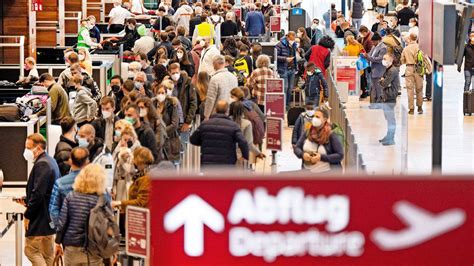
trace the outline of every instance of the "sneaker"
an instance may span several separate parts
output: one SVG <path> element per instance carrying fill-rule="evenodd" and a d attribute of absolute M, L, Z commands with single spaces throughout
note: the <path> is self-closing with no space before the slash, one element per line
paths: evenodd
<path fill-rule="evenodd" d="M 380 142 L 378 143 L 382 143 L 386 141 L 387 141 L 387 136 L 386 136 L 378 141 Z"/>
<path fill-rule="evenodd" d="M 409 115 L 413 115 L 414 113 L 414 109 L 410 109 L 408 113 Z"/>
<path fill-rule="evenodd" d="M 418 111 L 417 109 L 418 114 L 423 114 L 423 110 L 422 107 L 418 107 Z"/>
<path fill-rule="evenodd" d="M 431 102 L 432 101 L 431 97 L 424 97 L 424 101 L 429 102 Z"/>

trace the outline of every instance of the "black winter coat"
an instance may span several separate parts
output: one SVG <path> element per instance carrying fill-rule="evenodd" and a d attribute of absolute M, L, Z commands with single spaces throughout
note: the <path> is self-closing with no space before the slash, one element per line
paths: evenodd
<path fill-rule="evenodd" d="M 142 123 L 141 122 L 141 126 L 139 128 L 135 128 L 136 134 L 137 132 L 138 139 L 140 142 L 141 146 L 148 148 L 152 153 L 154 157 L 154 160 L 157 161 L 159 157 L 159 154 L 157 144 L 156 137 L 154 132 L 148 124 Z"/>
<path fill-rule="evenodd" d="M 31 236 L 47 236 L 55 233 L 54 227 L 52 225 L 48 209 L 53 187 L 55 182 L 60 176 L 60 172 L 56 161 L 51 157 L 45 153 L 42 153 L 36 160 L 29 176 L 26 188 L 26 197 L 25 202 L 27 207 L 24 214 L 25 218 L 29 220 L 29 225 L 26 231 L 26 237 Z"/>
<path fill-rule="evenodd" d="M 79 145 L 75 142 L 70 140 L 61 135 L 60 140 L 56 146 L 55 151 L 54 159 L 55 159 L 58 165 L 60 172 L 61 176 L 63 176 L 69 173 L 70 169 L 70 165 L 68 164 L 67 163 L 69 159 L 71 150 Z"/>
<path fill-rule="evenodd" d="M 94 128 L 96 133 L 96 137 L 102 139 L 105 143 L 105 137 L 106 123 L 104 118 L 101 117 L 96 119 L 91 123 Z M 115 126 L 115 123 L 120 119 L 116 116 L 114 116 L 113 123 Z"/>
<path fill-rule="evenodd" d="M 236 144 L 238 144 L 244 158 L 248 160 L 249 150 L 248 144 L 244 137 L 240 128 L 237 124 L 224 114 L 213 114 L 209 120 L 203 122 L 199 128 L 191 135 L 190 142 L 194 145 L 201 146 L 201 165 L 233 165 L 237 162 L 236 149 Z"/>

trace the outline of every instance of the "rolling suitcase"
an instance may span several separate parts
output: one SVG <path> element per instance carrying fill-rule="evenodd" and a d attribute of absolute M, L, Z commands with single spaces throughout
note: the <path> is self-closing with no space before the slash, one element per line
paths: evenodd
<path fill-rule="evenodd" d="M 295 123 L 300 114 L 306 111 L 302 104 L 302 90 L 297 90 L 295 88 L 292 92 L 293 97 L 293 101 L 290 105 L 290 109 L 288 110 L 287 117 L 287 123 L 289 127 L 294 126 Z M 298 103 L 296 102 L 296 98 L 300 99 L 299 100 Z"/>
<path fill-rule="evenodd" d="M 474 91 L 465 91 L 463 97 L 463 111 L 464 115 L 468 115 L 466 114 L 472 115 L 473 112 L 474 114 Z"/>

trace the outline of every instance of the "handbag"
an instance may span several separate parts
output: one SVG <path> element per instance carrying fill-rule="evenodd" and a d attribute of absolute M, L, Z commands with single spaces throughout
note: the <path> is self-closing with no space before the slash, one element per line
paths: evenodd
<path fill-rule="evenodd" d="M 359 59 L 356 62 L 356 67 L 358 71 L 364 70 L 365 69 L 369 67 L 369 63 L 366 58 L 365 58 L 361 55 L 359 55 Z"/>
<path fill-rule="evenodd" d="M 56 255 L 53 262 L 53 266 L 64 266 L 64 262 L 62 256 L 58 254 L 59 255 Z"/>

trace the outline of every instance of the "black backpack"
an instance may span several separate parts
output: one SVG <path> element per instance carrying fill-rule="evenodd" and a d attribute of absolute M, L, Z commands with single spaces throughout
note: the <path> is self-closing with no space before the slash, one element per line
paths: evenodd
<path fill-rule="evenodd" d="M 111 257 L 119 251 L 120 235 L 119 228 L 114 219 L 114 214 L 110 205 L 106 200 L 104 195 L 100 195 L 98 199 L 96 206 L 91 210 L 88 219 L 86 230 L 86 240 L 84 249 L 88 251 L 91 254 L 106 259 Z"/>

